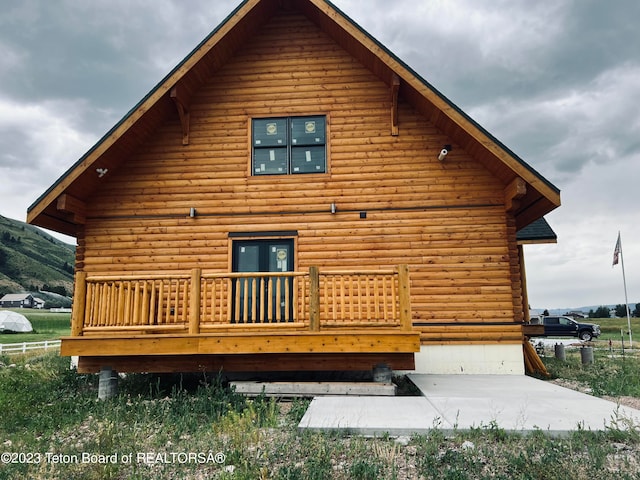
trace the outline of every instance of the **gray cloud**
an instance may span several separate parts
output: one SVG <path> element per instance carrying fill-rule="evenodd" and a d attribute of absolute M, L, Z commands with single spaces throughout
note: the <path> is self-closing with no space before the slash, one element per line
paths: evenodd
<path fill-rule="evenodd" d="M 214 2 L 192 1 L 184 5 L 168 1 L 151 1 L 131 2 L 122 0 L 85 2 L 77 0 L 63 0 L 54 2 L 28 1 L 12 3 L 0 18 L 0 47 L 6 67 L 0 71 L 3 93 L 17 99 L 33 102 L 52 98 L 65 99 L 89 98 L 95 107 L 124 113 L 145 94 L 223 18 L 222 12 L 228 12 L 229 6 Z"/>

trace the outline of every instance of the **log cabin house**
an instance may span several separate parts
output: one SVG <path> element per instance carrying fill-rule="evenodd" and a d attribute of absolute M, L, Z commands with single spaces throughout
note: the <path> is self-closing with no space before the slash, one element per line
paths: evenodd
<path fill-rule="evenodd" d="M 524 324 L 528 314 L 522 244 L 556 239 L 554 235 L 517 235 L 530 225 L 546 225 L 543 216 L 560 205 L 560 191 L 464 113 L 327 0 L 246 0 L 28 209 L 28 222 L 78 238 L 71 336 L 62 339 L 62 355 L 79 356 L 79 372 L 94 372 L 107 365 L 120 371 L 240 371 L 363 370 L 384 362 L 396 370 L 469 373 L 523 373 Z"/>

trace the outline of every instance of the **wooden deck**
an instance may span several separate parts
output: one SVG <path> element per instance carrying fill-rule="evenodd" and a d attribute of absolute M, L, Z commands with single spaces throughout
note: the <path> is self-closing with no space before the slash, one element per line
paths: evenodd
<path fill-rule="evenodd" d="M 79 371 L 97 371 L 102 366 L 111 366 L 122 371 L 171 371 L 232 369 L 237 370 L 264 370 L 363 369 L 368 369 L 380 362 L 392 363 L 395 369 L 413 369 L 413 352 L 419 351 L 419 332 L 412 328 L 408 268 L 401 264 L 396 270 L 348 271 L 322 271 L 312 266 L 308 272 L 209 274 L 195 268 L 190 274 L 122 277 L 90 276 L 83 272 L 77 274 L 71 337 L 62 338 L 61 354 L 80 356 Z"/>

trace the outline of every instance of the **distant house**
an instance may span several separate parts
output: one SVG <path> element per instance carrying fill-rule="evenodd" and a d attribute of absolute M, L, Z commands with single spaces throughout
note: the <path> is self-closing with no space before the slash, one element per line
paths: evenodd
<path fill-rule="evenodd" d="M 3 296 L 0 300 L 0 307 L 5 308 L 35 308 L 36 304 L 34 297 L 30 294 L 26 293 L 21 293 L 19 294 L 7 294 Z"/>
<path fill-rule="evenodd" d="M 436 373 L 522 373 L 528 311 L 523 246 L 556 241 L 543 217 L 560 205 L 560 191 L 326 0 L 247 0 L 30 207 L 27 222 L 78 238 L 71 336 L 62 339 L 61 355 L 79 356 L 79 372 L 96 372 L 107 365 L 124 372 L 361 370 L 386 362 L 392 369 Z"/>

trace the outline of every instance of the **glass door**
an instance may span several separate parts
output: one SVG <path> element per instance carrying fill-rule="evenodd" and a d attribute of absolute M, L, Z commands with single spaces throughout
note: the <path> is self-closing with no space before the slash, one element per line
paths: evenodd
<path fill-rule="evenodd" d="M 268 323 L 293 321 L 293 278 L 265 275 L 249 275 L 234 279 L 232 286 L 232 320 L 237 323 Z M 273 240 L 242 240 L 233 242 L 232 263 L 233 271 L 241 273 L 293 272 L 293 240 L 287 239 L 275 239 Z"/>

